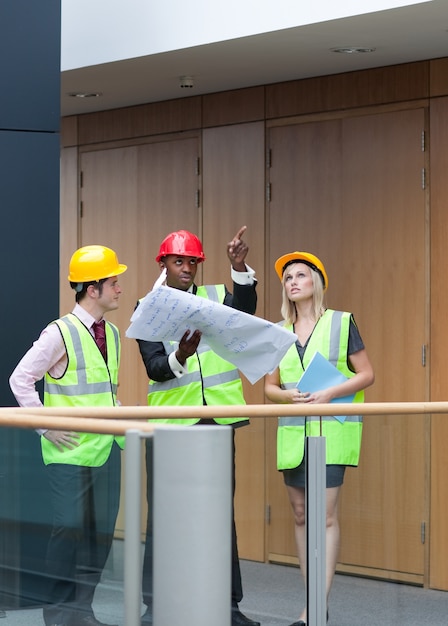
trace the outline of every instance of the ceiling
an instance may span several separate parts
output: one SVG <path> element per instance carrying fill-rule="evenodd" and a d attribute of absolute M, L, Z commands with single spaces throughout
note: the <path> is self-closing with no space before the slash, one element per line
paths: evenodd
<path fill-rule="evenodd" d="M 448 56 L 448 0 L 433 0 L 418 5 L 293 28 L 186 49 L 62 72 L 61 79 L 61 114 L 65 116 L 254 86 L 428 59 Z M 372 53 L 334 53 L 332 49 L 342 47 L 376 48 Z M 193 77 L 193 88 L 180 88 L 180 76 Z M 72 93 L 102 93 L 100 97 L 72 97 Z"/>

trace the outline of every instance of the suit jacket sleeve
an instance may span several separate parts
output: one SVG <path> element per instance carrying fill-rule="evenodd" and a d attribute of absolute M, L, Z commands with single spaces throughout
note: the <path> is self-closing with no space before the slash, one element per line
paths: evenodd
<path fill-rule="evenodd" d="M 174 378 L 175 376 L 168 364 L 168 356 L 162 342 L 153 342 L 137 339 L 137 341 L 142 358 L 148 377 L 149 378 L 158 382 L 162 382 Z M 137 302 L 135 309 L 139 306 L 139 302 Z"/>
<path fill-rule="evenodd" d="M 234 282 L 233 285 L 233 294 L 226 289 L 226 293 L 224 301 L 224 304 L 238 310 L 250 314 L 255 314 L 257 304 L 256 281 L 254 281 L 253 285 L 241 285 Z"/>
<path fill-rule="evenodd" d="M 159 382 L 163 382 L 171 379 L 175 377 L 168 363 L 168 357 L 162 342 L 154 342 L 143 340 L 137 340 L 142 358 L 148 377 L 153 380 Z"/>

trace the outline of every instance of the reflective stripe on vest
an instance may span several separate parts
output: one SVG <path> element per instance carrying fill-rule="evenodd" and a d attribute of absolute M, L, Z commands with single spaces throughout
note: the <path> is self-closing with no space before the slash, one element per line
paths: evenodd
<path fill-rule="evenodd" d="M 289 469 L 299 466 L 303 459 L 305 436 L 325 436 L 327 440 L 326 451 L 326 464 L 357 465 L 359 460 L 362 430 L 362 417 L 349 415 L 342 424 L 332 416 L 286 416 L 279 419 L 279 427 L 277 433 L 277 469 Z M 327 309 L 316 325 L 305 351 L 302 365 L 295 345 L 291 346 L 280 365 L 280 375 L 281 387 L 285 389 L 294 388 L 316 351 L 320 352 L 348 378 L 354 375 L 347 365 L 347 351 L 351 314 Z M 361 391 L 355 394 L 355 402 L 362 402 L 365 394 Z"/>
<path fill-rule="evenodd" d="M 163 382 L 149 380 L 148 393 L 148 406 L 200 406 L 204 404 L 203 393 L 207 405 L 213 406 L 239 404 L 245 404 L 241 379 L 238 370 L 234 365 L 215 354 L 202 338 L 197 352 L 188 359 L 188 372 L 179 378 L 176 377 Z M 225 296 L 225 285 L 208 285 L 198 287 L 196 295 L 218 303 L 223 303 Z M 151 420 L 160 423 L 174 423 L 180 425 L 190 425 L 198 422 L 198 419 Z M 220 424 L 229 424 L 248 420 L 244 418 L 218 418 L 214 421 Z M 177 350 L 179 342 L 163 342 L 167 355 Z"/>
<path fill-rule="evenodd" d="M 55 321 L 63 339 L 67 356 L 67 367 L 61 378 L 55 379 L 47 372 L 44 379 L 44 405 L 54 407 L 91 407 L 115 406 L 118 381 L 118 370 L 120 354 L 120 342 L 118 330 L 114 325 L 106 322 L 107 366 L 92 335 L 85 325 L 73 313 Z M 44 464 L 59 463 L 96 467 L 103 465 L 108 458 L 115 436 L 91 433 L 79 433 L 78 446 L 72 450 L 65 448 L 61 453 L 55 445 L 42 436 L 41 441 Z M 117 438 L 118 443 L 123 446 L 123 438 Z"/>
<path fill-rule="evenodd" d="M 229 371 L 206 376 L 203 375 L 204 386 L 208 388 L 224 384 L 238 380 L 241 380 L 237 370 L 231 370 Z M 183 375 L 181 379 L 174 378 L 163 382 L 164 391 L 168 391 L 180 387 L 185 387 L 193 383 L 201 383 L 201 374 L 199 370 Z M 153 394 L 159 390 L 153 388 L 157 386 L 155 383 L 152 383 L 149 393 Z M 181 384 L 178 383 L 180 379 Z"/>

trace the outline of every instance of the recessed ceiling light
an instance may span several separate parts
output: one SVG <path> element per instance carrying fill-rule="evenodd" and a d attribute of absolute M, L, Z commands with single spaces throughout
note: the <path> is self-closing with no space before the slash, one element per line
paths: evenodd
<path fill-rule="evenodd" d="M 368 53 L 374 52 L 377 48 L 361 47 L 349 46 L 347 47 L 334 48 L 330 50 L 337 53 L 349 54 L 353 54 Z"/>
<path fill-rule="evenodd" d="M 68 96 L 76 98 L 96 98 L 102 96 L 102 93 L 98 92 L 73 92 L 67 94 Z"/>

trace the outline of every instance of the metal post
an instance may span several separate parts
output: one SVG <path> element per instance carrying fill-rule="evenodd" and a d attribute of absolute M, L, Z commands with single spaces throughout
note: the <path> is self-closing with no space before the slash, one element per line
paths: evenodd
<path fill-rule="evenodd" d="M 306 437 L 306 528 L 307 550 L 307 622 L 308 626 L 325 626 L 326 622 L 326 487 L 326 444 L 325 437 Z"/>
<path fill-rule="evenodd" d="M 231 470 L 231 428 L 206 426 L 184 427 L 157 427 L 154 440 L 154 626 L 172 626 L 178 624 L 185 626 L 229 626 L 231 619 L 231 516 L 232 507 Z"/>
<path fill-rule="evenodd" d="M 126 434 L 125 457 L 125 518 L 124 541 L 124 598 L 125 618 L 124 623 L 128 626 L 140 626 L 142 602 L 141 600 L 142 580 L 141 508 L 141 461 L 142 457 L 141 450 L 142 433 L 136 430 L 128 430 Z"/>

